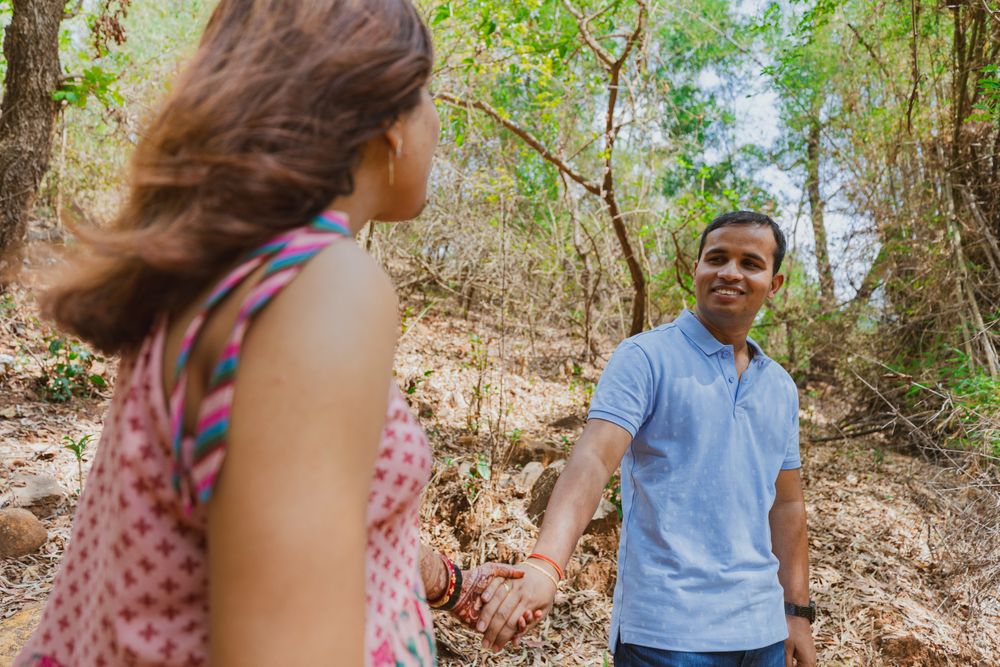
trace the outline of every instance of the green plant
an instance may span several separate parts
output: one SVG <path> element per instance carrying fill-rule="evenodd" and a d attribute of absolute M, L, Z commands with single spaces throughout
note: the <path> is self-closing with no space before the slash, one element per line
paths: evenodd
<path fill-rule="evenodd" d="M 421 383 L 432 375 L 434 371 L 430 369 L 424 371 L 421 376 L 412 378 L 406 383 L 405 392 L 408 395 L 413 395 Z"/>
<path fill-rule="evenodd" d="M 479 453 L 476 460 L 475 464 L 469 468 L 463 487 L 470 505 L 474 504 L 480 492 L 482 485 L 492 479 L 492 472 L 488 458 L 485 453 Z"/>
<path fill-rule="evenodd" d="M 476 381 L 471 390 L 471 399 L 469 403 L 469 411 L 467 417 L 467 429 L 474 435 L 478 435 L 481 422 L 483 405 L 491 389 L 491 384 L 486 382 L 486 373 L 489 364 L 488 349 L 488 343 L 482 340 L 478 334 L 472 332 L 469 336 L 470 348 L 468 355 L 468 365 L 476 370 Z"/>
<path fill-rule="evenodd" d="M 115 85 L 117 76 L 96 64 L 84 70 L 81 74 L 68 77 L 64 80 L 61 87 L 53 93 L 53 99 L 81 108 L 85 108 L 90 97 L 96 99 L 106 108 L 120 107 L 123 103 L 121 95 Z"/>
<path fill-rule="evenodd" d="M 47 345 L 45 358 L 38 360 L 43 369 L 39 380 L 42 392 L 47 401 L 64 402 L 75 396 L 90 396 L 95 392 L 107 387 L 107 381 L 102 374 L 93 372 L 94 362 L 102 360 L 90 351 L 81 343 L 59 337 L 46 338 Z"/>
<path fill-rule="evenodd" d="M 73 439 L 70 435 L 63 436 L 63 440 L 66 444 L 62 447 L 72 452 L 77 460 L 78 468 L 78 485 L 77 494 L 82 493 L 83 483 L 84 479 L 82 463 L 84 454 L 92 440 L 94 436 L 87 434 L 78 439 Z"/>

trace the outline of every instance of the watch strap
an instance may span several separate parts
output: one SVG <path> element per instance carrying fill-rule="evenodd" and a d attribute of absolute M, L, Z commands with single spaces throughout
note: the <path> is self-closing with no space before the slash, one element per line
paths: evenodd
<path fill-rule="evenodd" d="M 784 610 L 786 615 L 801 617 L 805 618 L 811 623 L 815 621 L 816 615 L 816 605 L 814 601 L 810 600 L 808 606 L 797 605 L 786 601 L 784 604 Z"/>

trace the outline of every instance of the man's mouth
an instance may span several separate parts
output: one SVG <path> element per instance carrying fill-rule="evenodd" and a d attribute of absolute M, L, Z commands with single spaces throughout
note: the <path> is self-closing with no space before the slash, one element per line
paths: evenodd
<path fill-rule="evenodd" d="M 743 294 L 742 290 L 738 288 L 730 287 L 715 287 L 712 291 L 718 294 L 726 296 L 738 296 Z"/>

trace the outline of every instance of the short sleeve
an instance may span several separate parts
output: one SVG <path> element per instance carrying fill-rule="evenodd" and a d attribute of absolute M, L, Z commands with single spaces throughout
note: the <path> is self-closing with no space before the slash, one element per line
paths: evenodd
<path fill-rule="evenodd" d="M 618 347 L 609 361 L 600 379 L 591 403 L 588 419 L 599 419 L 611 422 L 625 429 L 634 437 L 652 412 L 654 383 L 651 364 L 645 352 L 631 340 L 625 340 Z"/>
<path fill-rule="evenodd" d="M 785 457 L 781 467 L 782 470 L 801 469 L 799 431 L 799 411 L 798 394 L 793 384 L 790 400 L 791 406 L 791 422 L 789 426 L 789 432 L 785 450 Z"/>

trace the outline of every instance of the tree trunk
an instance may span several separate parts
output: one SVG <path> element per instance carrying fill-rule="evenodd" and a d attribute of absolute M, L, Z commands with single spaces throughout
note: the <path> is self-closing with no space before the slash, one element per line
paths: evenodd
<path fill-rule="evenodd" d="M 824 203 L 821 196 L 820 187 L 820 156 L 821 126 L 817 119 L 811 119 L 807 141 L 807 190 L 810 208 L 811 219 L 815 243 L 815 250 L 821 294 L 824 306 L 828 308 L 834 304 L 834 281 L 828 253 L 824 216 Z"/>
<path fill-rule="evenodd" d="M 52 97 L 62 82 L 59 56 L 59 32 L 66 0 L 13 0 L 12 20 L 6 30 L 3 46 L 7 67 L 4 98 L 0 107 L 0 258 L 7 257 L 23 243 L 29 213 L 42 178 L 48 168 L 54 128 L 60 105 Z M 0 260 L 0 274 L 6 264 Z"/>

